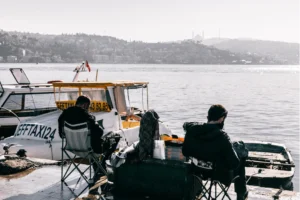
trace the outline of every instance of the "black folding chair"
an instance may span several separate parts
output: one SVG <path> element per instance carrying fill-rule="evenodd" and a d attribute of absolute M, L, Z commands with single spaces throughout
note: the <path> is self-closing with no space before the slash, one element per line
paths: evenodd
<path fill-rule="evenodd" d="M 222 199 L 223 200 L 226 196 L 228 200 L 232 200 L 231 199 L 228 193 L 228 189 L 230 188 L 231 183 L 235 181 L 239 176 L 233 176 L 233 170 L 232 173 L 228 172 L 228 180 L 224 181 L 220 180 L 216 172 L 216 162 L 213 162 L 198 160 L 194 158 L 190 158 L 191 162 L 192 173 L 196 180 L 200 182 L 201 188 L 197 194 L 196 197 L 197 200 L 203 199 L 212 200 Z"/>
<path fill-rule="evenodd" d="M 91 146 L 91 137 L 89 125 L 88 123 L 72 124 L 65 122 L 64 125 L 64 138 L 62 138 L 62 162 L 67 158 L 69 166 L 64 172 L 64 167 L 62 164 L 61 171 L 61 184 L 63 190 L 63 183 L 67 186 L 76 197 L 80 196 L 93 182 L 93 174 L 100 173 L 106 176 L 106 171 L 103 166 L 103 162 L 105 158 L 105 154 L 98 154 L 94 152 Z M 92 168 L 93 164 L 96 169 L 92 174 Z M 81 178 L 86 185 L 82 188 L 82 183 Z M 76 195 L 75 191 L 76 189 L 81 190 Z M 84 163 L 87 165 L 81 165 Z M 73 188 L 70 187 L 72 184 Z M 84 162 L 88 161 L 87 163 Z M 66 158 L 63 157 L 66 156 Z"/>

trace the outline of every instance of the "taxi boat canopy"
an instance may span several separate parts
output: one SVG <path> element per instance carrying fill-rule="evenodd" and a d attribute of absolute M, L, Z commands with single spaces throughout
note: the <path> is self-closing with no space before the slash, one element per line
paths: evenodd
<path fill-rule="evenodd" d="M 76 100 L 78 96 L 83 95 L 88 96 L 91 100 L 90 112 L 110 112 L 112 108 L 116 108 L 118 112 L 121 116 L 128 114 L 128 112 L 132 112 L 136 108 L 131 106 L 131 99 L 129 92 L 135 89 L 142 89 L 142 101 L 139 100 L 135 102 L 142 102 L 142 110 L 139 111 L 145 111 L 144 104 L 144 88 L 146 88 L 146 97 L 147 105 L 146 109 L 148 110 L 148 82 L 136 81 L 115 81 L 113 82 L 57 82 L 53 83 L 53 86 L 55 98 L 55 102 L 58 108 L 62 110 L 75 105 Z M 75 88 L 79 89 L 74 91 L 74 87 Z M 71 89 L 73 91 L 66 92 Z M 140 105 L 136 107 L 141 108 Z"/>
<path fill-rule="evenodd" d="M 60 87 L 71 88 L 106 88 L 110 86 L 121 86 L 128 87 L 132 86 L 137 87 L 144 87 L 148 85 L 149 83 L 150 82 L 132 81 L 115 81 L 113 82 L 56 82 L 52 84 L 54 85 L 52 86 L 62 88 Z"/>

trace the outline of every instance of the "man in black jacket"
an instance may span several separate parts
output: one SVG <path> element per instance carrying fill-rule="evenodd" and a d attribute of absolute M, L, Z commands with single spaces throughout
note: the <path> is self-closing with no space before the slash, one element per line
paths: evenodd
<path fill-rule="evenodd" d="M 58 120 L 59 128 L 59 133 L 60 137 L 64 137 L 63 129 L 65 121 L 71 124 L 76 124 L 88 122 L 90 127 L 91 135 L 91 145 L 95 153 L 102 153 L 101 150 L 101 142 L 102 142 L 101 138 L 103 134 L 103 130 L 95 120 L 95 116 L 91 115 L 88 111 L 88 109 L 90 105 L 90 100 L 88 97 L 84 96 L 80 96 L 77 98 L 76 105 L 71 107 L 70 107 L 63 111 Z M 93 178 L 94 183 L 99 180 L 102 174 L 100 173 L 96 173 Z M 98 188 L 95 188 L 88 193 L 92 194 L 98 194 Z M 96 171 L 98 165 L 94 164 L 93 165 L 94 171 Z"/>
<path fill-rule="evenodd" d="M 223 131 L 224 122 L 227 116 L 227 112 L 225 108 L 221 105 L 212 105 L 208 112 L 208 122 L 203 124 L 195 122 L 188 122 L 184 123 L 183 127 L 186 132 L 185 140 L 183 146 L 182 151 L 185 156 L 189 156 L 194 157 L 200 160 L 216 162 L 216 174 L 218 178 L 221 182 L 225 183 L 229 181 L 230 171 L 234 171 L 234 175 L 239 175 L 239 178 L 235 180 L 235 191 L 237 194 L 237 200 L 243 200 L 247 199 L 248 194 L 246 186 L 245 167 L 245 158 L 239 158 L 236 153 L 231 143 L 230 138 L 227 133 Z"/>

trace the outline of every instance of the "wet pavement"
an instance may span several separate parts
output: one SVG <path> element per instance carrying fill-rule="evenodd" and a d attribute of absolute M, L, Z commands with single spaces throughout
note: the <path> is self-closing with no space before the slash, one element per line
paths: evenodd
<path fill-rule="evenodd" d="M 62 188 L 60 178 L 61 180 L 61 167 L 53 165 L 54 166 L 45 166 L 32 170 L 28 170 L 24 172 L 13 175 L 5 176 L 0 176 L 0 199 L 11 200 L 68 200 L 75 199 L 75 197 L 71 191 L 64 185 Z M 267 199 L 274 199 L 273 196 L 277 193 L 279 193 L 279 189 L 275 189 L 258 187 L 248 186 L 249 192 L 250 190 L 248 200 Z M 293 200 L 300 199 L 300 193 L 295 192 L 291 191 L 282 191 L 279 195 L 279 199 L 286 199 Z M 76 185 L 78 177 L 78 173 L 74 173 L 69 179 L 69 184 L 72 188 Z M 86 182 L 82 179 L 78 183 L 75 193 L 81 189 L 87 186 Z M 234 199 L 236 199 L 233 187 L 231 187 L 229 191 L 229 195 Z M 85 198 L 87 195 L 87 190 L 80 196 Z"/>

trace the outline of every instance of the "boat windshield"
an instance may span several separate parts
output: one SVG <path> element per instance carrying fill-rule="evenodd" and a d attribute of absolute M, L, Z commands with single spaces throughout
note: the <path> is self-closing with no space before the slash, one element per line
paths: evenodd
<path fill-rule="evenodd" d="M 1 107 L 11 110 L 34 110 L 39 109 L 54 108 L 56 107 L 53 93 L 20 93 L 22 94 L 17 93 L 13 93 L 8 96 L 8 97 L 4 103 Z"/>
<path fill-rule="evenodd" d="M 13 76 L 18 84 L 30 84 L 30 82 L 23 69 L 21 68 L 11 68 L 10 70 Z"/>
<path fill-rule="evenodd" d="M 109 95 L 106 89 L 104 88 L 82 88 L 80 92 L 81 92 L 81 95 L 85 95 L 91 99 L 91 103 L 90 110 L 92 112 L 99 112 L 104 111 L 108 112 L 110 111 L 112 106 Z M 66 92 L 65 88 L 63 88 L 63 92 L 60 92 L 56 93 L 55 98 L 56 105 L 59 109 L 63 110 L 71 106 L 74 106 L 79 95 L 79 90 L 77 91 L 75 90 Z"/>
<path fill-rule="evenodd" d="M 146 90 L 143 88 L 133 88 L 127 87 L 125 90 L 126 99 L 126 103 L 128 107 L 135 109 L 138 108 L 143 111 L 147 109 L 147 104 L 146 106 L 147 98 L 146 100 L 147 95 L 146 94 Z"/>
<path fill-rule="evenodd" d="M 147 92 L 145 88 L 141 87 L 123 87 L 119 86 L 114 89 L 114 91 L 115 99 L 118 112 L 122 115 L 126 115 L 130 112 L 134 112 L 136 110 L 143 111 L 147 109 L 148 109 L 147 100 Z"/>

